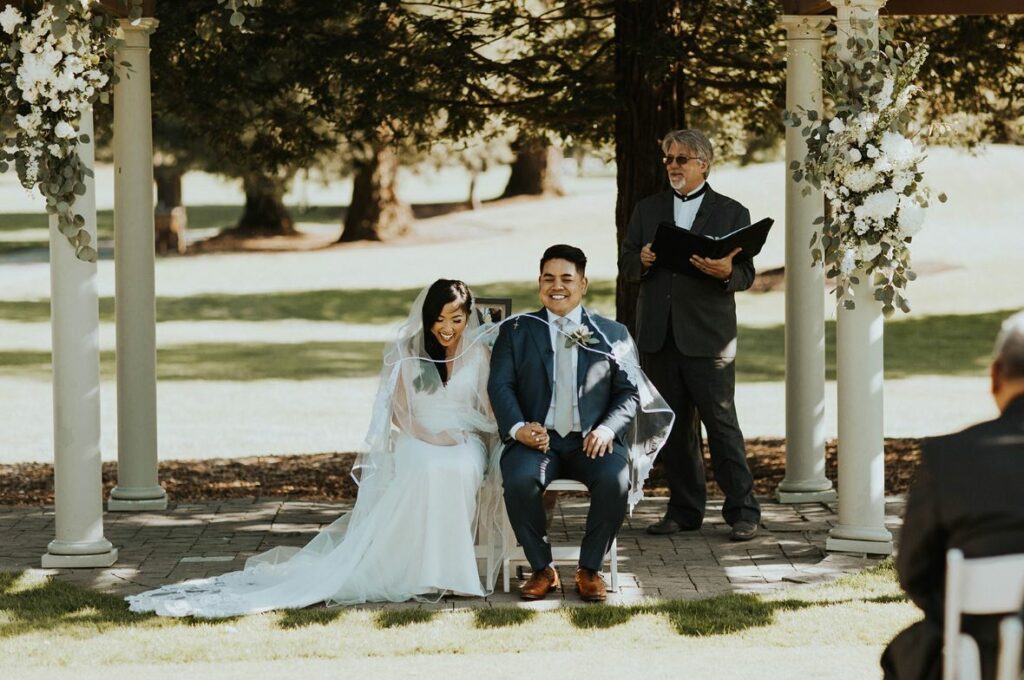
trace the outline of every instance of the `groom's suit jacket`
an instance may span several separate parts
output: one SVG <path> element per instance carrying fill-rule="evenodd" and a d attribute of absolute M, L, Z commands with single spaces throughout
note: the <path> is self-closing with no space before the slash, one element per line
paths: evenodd
<path fill-rule="evenodd" d="M 653 242 L 659 223 L 674 223 L 673 191 L 664 191 L 640 200 L 632 214 L 620 251 L 619 270 L 627 280 L 641 283 L 637 304 L 637 343 L 641 352 L 652 353 L 662 350 L 670 323 L 677 348 L 683 355 L 694 357 L 735 357 L 737 325 L 734 293 L 748 289 L 754 281 L 755 272 L 752 258 L 740 253 L 733 259 L 733 274 L 727 283 L 707 277 L 697 278 L 670 270 L 656 264 L 644 272 L 639 254 L 644 245 Z M 751 223 L 749 211 L 742 204 L 713 190 L 709 184 L 690 229 L 692 233 L 713 236 L 722 236 Z"/>
<path fill-rule="evenodd" d="M 551 343 L 546 309 L 520 316 L 502 325 L 492 353 L 488 392 L 502 438 L 508 446 L 513 443 L 509 433 L 512 427 L 520 422 L 545 422 L 551 402 L 554 377 L 554 354 Z M 577 382 L 580 423 L 584 434 L 601 424 L 615 433 L 614 451 L 628 459 L 626 435 L 636 414 L 639 402 L 638 391 L 613 359 L 601 354 L 579 348 L 577 364 Z M 632 342 L 625 325 L 592 315 L 584 309 L 581 323 L 590 329 L 598 343 L 587 347 L 608 353 L 612 350 L 605 338 L 612 343 Z"/>

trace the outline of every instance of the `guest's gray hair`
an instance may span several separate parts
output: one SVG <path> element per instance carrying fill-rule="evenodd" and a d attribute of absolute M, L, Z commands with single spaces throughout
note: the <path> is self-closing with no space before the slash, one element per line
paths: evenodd
<path fill-rule="evenodd" d="M 674 143 L 684 148 L 706 162 L 706 167 L 703 174 L 706 179 L 709 174 L 713 161 L 714 153 L 712 144 L 706 135 L 699 131 L 691 129 L 682 129 L 669 132 L 662 140 L 661 145 L 663 153 L 667 153 L 670 146 Z"/>
<path fill-rule="evenodd" d="M 1000 374 L 1004 377 L 1010 379 L 1024 379 L 1024 311 L 1020 311 L 1006 319 L 1003 323 L 995 344 L 994 359 Z"/>

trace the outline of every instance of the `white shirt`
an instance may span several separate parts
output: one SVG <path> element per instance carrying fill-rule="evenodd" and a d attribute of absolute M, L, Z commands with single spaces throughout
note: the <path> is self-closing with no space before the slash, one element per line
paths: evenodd
<path fill-rule="evenodd" d="M 687 230 L 691 229 L 695 218 L 704 197 L 704 194 L 693 199 L 684 202 L 677 196 L 673 196 L 673 204 L 674 224 L 678 227 Z M 705 182 L 702 183 L 686 195 L 689 196 L 701 190 L 705 186 Z"/>
<path fill-rule="evenodd" d="M 563 332 L 570 334 L 582 324 L 582 306 L 577 306 L 564 317 L 558 316 L 549 310 L 546 310 L 549 324 L 549 333 L 553 352 L 557 355 L 559 342 L 565 343 L 567 339 L 560 331 L 558 324 L 564 318 L 569 322 Z M 545 421 L 545 427 L 550 430 L 554 429 L 555 417 L 555 395 L 557 391 L 557 369 L 552 374 L 552 398 Z M 573 390 L 573 431 L 581 431 L 578 396 L 578 390 Z M 570 350 L 571 354 L 572 375 L 577 375 L 579 346 L 575 344 Z"/>
<path fill-rule="evenodd" d="M 581 305 L 575 308 L 563 317 L 557 315 L 545 309 L 549 326 L 549 335 L 553 352 L 557 352 L 556 342 L 565 342 L 566 338 L 559 330 L 557 323 L 562 318 L 567 318 L 570 322 L 565 332 L 570 333 L 577 327 L 582 325 L 582 315 L 583 309 Z M 582 430 L 579 408 L 579 390 L 574 390 L 573 411 L 574 431 Z M 554 430 L 554 402 L 555 388 L 552 384 L 552 398 L 545 420 L 545 427 L 549 430 Z M 572 374 L 577 376 L 579 346 L 575 344 L 572 349 Z M 510 429 L 510 436 L 514 439 L 518 431 L 525 423 L 520 421 Z M 598 425 L 595 429 L 599 428 L 614 436 L 614 432 L 604 425 Z"/>

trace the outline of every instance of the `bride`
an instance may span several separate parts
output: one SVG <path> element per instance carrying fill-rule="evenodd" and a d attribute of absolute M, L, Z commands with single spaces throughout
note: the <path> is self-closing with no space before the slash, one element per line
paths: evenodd
<path fill-rule="evenodd" d="M 351 604 L 373 601 L 400 601 L 449 593 L 481 597 L 493 588 L 501 553 L 499 523 L 504 521 L 495 425 L 486 392 L 490 352 L 488 338 L 494 326 L 482 325 L 474 309 L 471 291 L 460 281 L 440 279 L 419 294 L 409 316 L 385 351 L 384 366 L 367 437 L 367 452 L 359 456 L 352 471 L 360 483 L 354 510 L 322 530 L 302 549 L 278 547 L 249 559 L 243 570 L 211 578 L 170 585 L 126 598 L 132 611 L 171 616 L 224 617 L 285 608 L 300 608 L 318 603 Z M 477 565 L 477 545 L 483 545 L 488 567 L 481 579 Z"/>

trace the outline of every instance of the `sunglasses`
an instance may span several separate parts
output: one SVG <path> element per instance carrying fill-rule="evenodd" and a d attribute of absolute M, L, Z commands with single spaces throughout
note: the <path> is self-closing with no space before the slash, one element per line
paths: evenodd
<path fill-rule="evenodd" d="M 702 159 L 698 157 L 690 157 L 682 155 L 678 155 L 674 156 L 670 155 L 666 155 L 662 157 L 662 161 L 665 166 L 669 166 L 673 164 L 684 165 L 690 161 L 693 160 L 701 161 Z"/>

